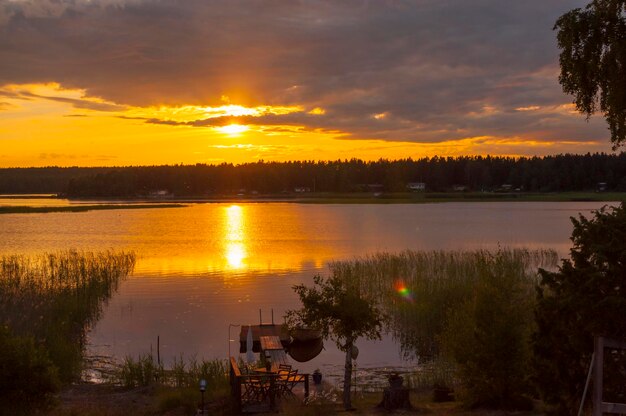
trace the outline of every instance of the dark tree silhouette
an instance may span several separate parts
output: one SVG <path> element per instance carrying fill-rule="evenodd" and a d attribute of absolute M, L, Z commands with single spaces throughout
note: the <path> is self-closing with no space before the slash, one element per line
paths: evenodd
<path fill-rule="evenodd" d="M 626 208 L 623 204 L 618 208 L 597 210 L 591 220 L 581 216 L 577 219 L 572 218 L 573 224 L 571 259 L 564 260 L 557 273 L 541 270 L 541 282 L 539 288 L 536 316 L 537 330 L 534 336 L 534 364 L 537 384 L 545 402 L 554 406 L 555 413 L 562 415 L 576 414 L 583 392 L 588 368 L 593 351 L 593 335 L 621 338 L 626 338 L 626 238 Z M 613 385 L 623 394 L 623 373 L 621 382 Z"/>
<path fill-rule="evenodd" d="M 294 290 L 302 302 L 303 309 L 288 311 L 286 316 L 289 327 L 308 327 L 320 330 L 324 338 L 334 340 L 338 348 L 346 354 L 345 363 L 343 396 L 343 405 L 346 410 L 352 409 L 351 398 L 352 363 L 352 353 L 355 342 L 360 336 L 369 339 L 380 339 L 385 316 L 375 303 L 361 294 L 356 285 L 352 285 L 335 276 L 325 279 L 319 276 L 314 276 L 315 287 L 309 287 L 302 285 L 294 286 Z"/>
<path fill-rule="evenodd" d="M 614 150 L 626 141 L 626 0 L 594 0 L 583 9 L 575 9 L 565 14 L 558 19 L 554 28 L 558 33 L 557 37 L 558 45 L 561 50 L 560 59 L 561 72 L 559 80 L 565 92 L 574 96 L 577 109 L 589 117 L 598 110 L 603 114 L 608 123 Z"/>

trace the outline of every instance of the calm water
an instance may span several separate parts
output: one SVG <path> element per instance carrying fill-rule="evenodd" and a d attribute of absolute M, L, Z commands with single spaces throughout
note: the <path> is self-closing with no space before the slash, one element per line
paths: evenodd
<path fill-rule="evenodd" d="M 203 358 L 226 357 L 230 348 L 237 352 L 238 342 L 229 343 L 229 324 L 254 324 L 259 322 L 259 309 L 263 310 L 264 321 L 269 321 L 272 308 L 276 322 L 281 322 L 284 310 L 300 307 L 290 286 L 309 281 L 315 273 L 326 273 L 325 265 L 329 260 L 346 259 L 378 251 L 496 248 L 500 246 L 555 249 L 562 256 L 566 256 L 570 247 L 571 223 L 568 218 L 600 207 L 606 203 L 574 203 L 496 202 L 484 203 L 338 205 L 315 205 L 284 203 L 233 204 L 194 204 L 184 208 L 171 208 L 61 213 L 0 215 L 0 253 L 38 253 L 63 249 L 99 250 L 111 248 L 136 251 L 138 259 L 134 274 L 122 284 L 118 292 L 104 308 L 103 317 L 90 334 L 90 353 L 122 359 L 126 355 L 138 355 L 156 348 L 156 337 L 161 336 L 161 356 L 169 360 L 181 354 Z M 397 345 L 388 337 L 378 342 L 360 342 L 359 367 L 377 367 L 403 365 Z M 329 343 L 320 356 L 299 368 L 310 371 L 317 367 L 330 369 L 342 365 L 343 356 Z M 62 200 L 11 200 L 0 198 L 0 205 L 50 205 L 69 204 Z M 239 327 L 230 332 L 230 339 L 237 339 Z"/>

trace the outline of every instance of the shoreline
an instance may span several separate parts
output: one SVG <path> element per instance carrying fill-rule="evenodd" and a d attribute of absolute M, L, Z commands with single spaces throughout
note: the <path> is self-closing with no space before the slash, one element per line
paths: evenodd
<path fill-rule="evenodd" d="M 377 194 L 347 193 L 342 194 L 328 193 L 303 196 L 297 195 L 248 195 L 205 197 L 175 197 L 158 199 L 142 198 L 71 198 L 60 196 L 52 197 L 48 195 L 37 196 L 32 194 L 24 195 L 24 199 L 66 199 L 76 204 L 59 206 L 0 205 L 0 214 L 54 213 L 59 212 L 85 212 L 99 210 L 177 208 L 185 207 L 189 204 L 201 204 L 228 203 L 232 204 L 283 203 L 306 204 L 428 204 L 443 203 L 512 202 L 626 202 L 626 192 L 601 192 L 523 193 L 480 193 L 476 192 L 458 193 L 422 193 L 418 194 L 398 193 Z M 0 195 L 0 199 L 19 199 L 18 195 L 13 194 L 5 196 Z"/>
<path fill-rule="evenodd" d="M 179 208 L 187 206 L 183 204 L 168 203 L 170 204 L 107 204 L 75 206 L 45 206 L 41 207 L 19 206 L 0 206 L 0 215 L 5 214 L 21 214 L 44 213 L 69 212 L 85 212 L 97 210 L 113 210 L 136 209 L 174 208 Z"/>

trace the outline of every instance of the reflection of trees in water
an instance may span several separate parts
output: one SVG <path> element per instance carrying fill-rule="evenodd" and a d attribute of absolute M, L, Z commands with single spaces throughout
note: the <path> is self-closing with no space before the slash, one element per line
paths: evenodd
<path fill-rule="evenodd" d="M 100 317 L 103 305 L 117 288 L 120 280 L 132 272 L 135 264 L 135 254 L 110 251 L 98 253 L 69 251 L 55 253 L 29 257 L 21 255 L 4 256 L 0 257 L 0 324 L 6 325 L 17 335 L 33 337 L 38 344 L 44 346 L 54 364 L 58 367 L 61 378 L 67 381 L 79 375 L 86 341 L 86 332 Z"/>
<path fill-rule="evenodd" d="M 353 285 L 353 290 L 362 290 L 371 295 L 375 295 L 391 318 L 390 333 L 400 345 L 401 352 L 405 358 L 431 359 L 439 354 L 440 340 L 452 312 L 474 296 L 480 285 L 485 283 L 487 277 L 499 272 L 510 281 L 523 281 L 529 299 L 533 299 L 537 267 L 553 268 L 558 260 L 556 252 L 551 250 L 501 249 L 496 252 L 482 251 L 405 251 L 397 254 L 379 253 L 349 261 L 334 262 L 330 266 L 331 271 Z"/>

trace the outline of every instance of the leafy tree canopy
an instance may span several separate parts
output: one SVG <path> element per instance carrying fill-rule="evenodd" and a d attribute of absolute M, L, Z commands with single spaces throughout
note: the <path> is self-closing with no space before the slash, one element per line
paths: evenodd
<path fill-rule="evenodd" d="M 618 338 L 626 338 L 626 243 L 626 208 L 623 204 L 617 208 L 604 208 L 596 212 L 591 220 L 581 216 L 577 219 L 572 218 L 574 226 L 572 237 L 571 259 L 565 259 L 557 272 L 540 271 L 542 279 L 538 291 L 538 304 L 536 313 L 537 331 L 534 337 L 534 362 L 537 384 L 546 402 L 555 406 L 557 413 L 565 415 L 575 414 L 583 392 L 587 372 L 593 351 L 593 337 L 597 335 Z M 618 384 L 618 388 L 623 388 L 623 384 Z"/>
<path fill-rule="evenodd" d="M 557 37 L 558 45 L 561 50 L 560 59 L 561 72 L 559 80 L 565 92 L 574 96 L 577 109 L 589 117 L 598 110 L 606 117 L 611 134 L 611 140 L 615 149 L 626 140 L 626 0 L 594 0 L 583 9 L 575 9 L 565 14 L 558 19 L 554 28 L 558 33 Z"/>
<path fill-rule="evenodd" d="M 287 311 L 287 325 L 293 328 L 298 326 L 313 328 L 320 330 L 324 339 L 331 339 L 335 341 L 339 349 L 346 352 L 346 360 L 344 378 L 343 405 L 347 409 L 351 409 L 350 393 L 352 365 L 351 360 L 352 349 L 356 338 L 363 337 L 370 339 L 380 339 L 385 316 L 373 301 L 363 296 L 356 285 L 352 285 L 336 276 L 324 279 L 320 276 L 314 276 L 314 287 L 308 287 L 304 285 L 293 286 L 303 305 L 301 310 Z"/>

